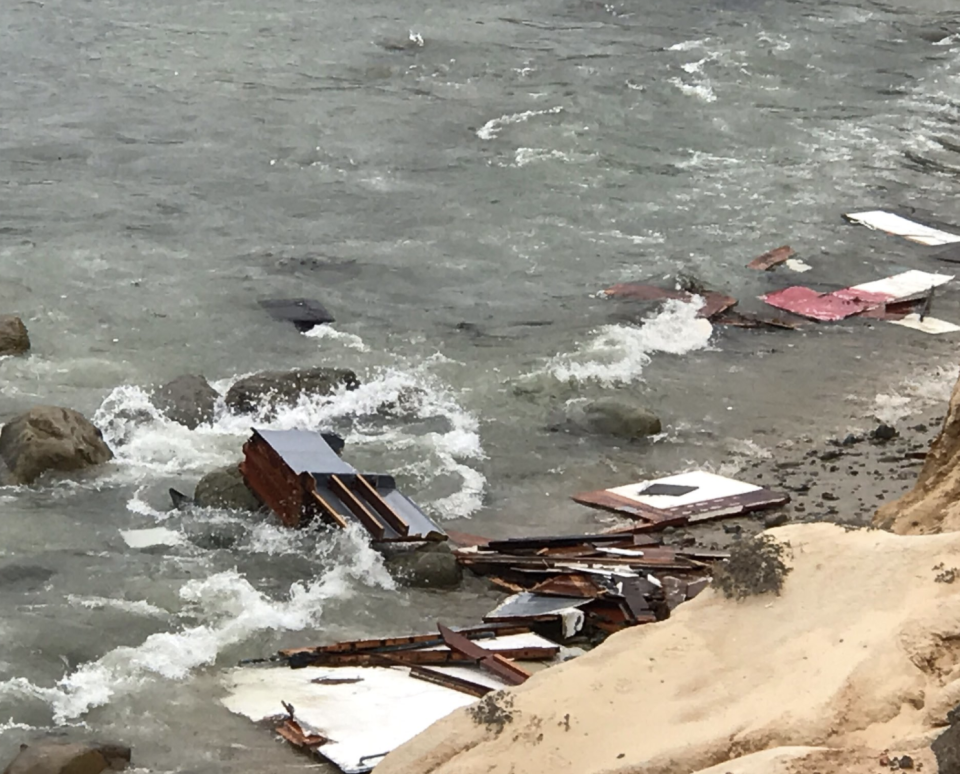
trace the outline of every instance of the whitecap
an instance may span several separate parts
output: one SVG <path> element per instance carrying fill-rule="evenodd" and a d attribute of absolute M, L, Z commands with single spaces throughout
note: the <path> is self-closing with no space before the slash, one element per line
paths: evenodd
<path fill-rule="evenodd" d="M 338 330 L 329 324 L 315 326 L 302 334 L 306 337 L 320 339 L 336 341 L 346 347 L 363 352 L 369 351 L 369 347 L 364 343 L 361 337 L 355 334 Z"/>
<path fill-rule="evenodd" d="M 539 110 L 530 110 L 513 114 L 505 114 L 498 118 L 492 119 L 486 122 L 476 133 L 479 138 L 485 140 L 491 140 L 496 138 L 505 126 L 525 122 L 534 117 L 551 114 L 556 114 L 563 111 L 563 106 L 557 106 L 552 108 Z"/>
<path fill-rule="evenodd" d="M 368 545 L 359 527 L 336 534 L 327 551 L 339 550 L 341 554 L 331 568 L 314 582 L 292 584 L 285 600 L 274 601 L 257 590 L 237 571 L 220 572 L 207 578 L 186 583 L 180 590 L 180 597 L 203 623 L 178 630 L 149 635 L 140 645 L 116 647 L 97 660 L 83 664 L 50 687 L 39 686 L 19 676 L 0 683 L 0 694 L 37 698 L 49 703 L 56 725 L 83 716 L 90 710 L 145 687 L 157 679 L 183 680 L 199 667 L 213 663 L 224 648 L 240 643 L 257 632 L 266 630 L 295 631 L 319 624 L 325 602 L 350 597 L 357 582 L 390 589 L 396 586 L 383 565 L 382 557 Z"/>
<path fill-rule="evenodd" d="M 596 381 L 608 385 L 627 383 L 640 379 L 655 353 L 682 355 L 708 347 L 713 328 L 710 322 L 697 316 L 700 305 L 695 298 L 693 303 L 677 300 L 668 300 L 661 311 L 645 319 L 642 325 L 613 324 L 602 326 L 591 340 L 580 347 L 575 354 L 555 358 L 548 368 L 559 380 Z"/>

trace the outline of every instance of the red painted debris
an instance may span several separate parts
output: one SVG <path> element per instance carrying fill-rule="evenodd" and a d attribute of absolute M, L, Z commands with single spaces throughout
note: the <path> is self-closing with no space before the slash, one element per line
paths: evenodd
<path fill-rule="evenodd" d="M 859 314 L 882 305 L 889 297 L 876 294 L 864 293 L 847 289 L 826 294 L 820 294 L 810 288 L 795 286 L 783 290 L 770 293 L 760 297 L 770 305 L 809 318 L 822 321 L 836 321 Z"/>

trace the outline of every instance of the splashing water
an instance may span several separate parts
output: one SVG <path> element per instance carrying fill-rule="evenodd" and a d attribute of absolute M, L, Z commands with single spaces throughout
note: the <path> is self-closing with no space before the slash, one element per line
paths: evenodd
<path fill-rule="evenodd" d="M 356 527 L 337 534 L 333 542 L 320 549 L 332 552 L 337 549 L 342 553 L 329 571 L 313 582 L 292 584 L 285 601 L 273 601 L 258 591 L 237 571 L 220 572 L 204 579 L 186 583 L 180 590 L 180 597 L 197 617 L 206 622 L 177 631 L 153 634 L 136 647 L 116 647 L 96 661 L 84 664 L 63 678 L 53 687 L 38 686 L 23 678 L 16 678 L 0 683 L 0 693 L 41 699 L 50 705 L 55 723 L 63 724 L 115 699 L 116 695 L 137 691 L 156 679 L 182 680 L 198 667 L 214 663 L 220 651 L 262 630 L 299 630 L 319 624 L 325 601 L 350 597 L 357 582 L 392 590 L 395 584 L 383 565 L 382 557 L 370 547 L 360 529 Z"/>
<path fill-rule="evenodd" d="M 549 366 L 551 373 L 560 380 L 597 381 L 607 386 L 635 381 L 640 379 L 653 354 L 658 352 L 679 355 L 706 348 L 712 334 L 712 326 L 709 321 L 696 316 L 700 306 L 694 298 L 693 303 L 677 300 L 667 300 L 661 312 L 645 319 L 641 326 L 627 325 L 606 325 L 600 328 L 596 336 L 573 355 L 556 358 Z"/>

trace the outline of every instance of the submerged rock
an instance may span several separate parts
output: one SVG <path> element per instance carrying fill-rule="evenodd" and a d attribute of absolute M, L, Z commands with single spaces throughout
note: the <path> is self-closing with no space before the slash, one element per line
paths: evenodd
<path fill-rule="evenodd" d="M 106 770 L 122 770 L 131 761 L 131 751 L 129 747 L 114 744 L 67 742 L 56 740 L 41 740 L 21 745 L 19 753 L 2 774 L 99 774 Z"/>
<path fill-rule="evenodd" d="M 388 570 L 402 585 L 419 588 L 455 588 L 461 583 L 463 575 L 461 566 L 446 543 L 431 543 L 416 549 L 398 552 L 385 558 L 385 565 Z"/>
<path fill-rule="evenodd" d="M 239 465 L 236 463 L 213 470 L 201 478 L 196 487 L 194 497 L 195 504 L 202 507 L 252 511 L 260 510 L 261 506 L 259 501 L 246 485 L 240 472 Z"/>
<path fill-rule="evenodd" d="M 81 414 L 71 409 L 51 406 L 38 406 L 8 422 L 0 432 L 0 458 L 6 466 L 1 478 L 5 484 L 30 484 L 48 470 L 68 472 L 80 470 L 104 463 L 112 459 L 113 453 L 104 441 L 101 432 Z"/>
<path fill-rule="evenodd" d="M 182 375 L 159 388 L 153 396 L 153 402 L 166 417 L 191 429 L 196 429 L 199 425 L 208 423 L 212 421 L 219 394 L 202 375 Z"/>
<path fill-rule="evenodd" d="M 30 350 L 31 346 L 27 329 L 19 317 L 11 315 L 0 315 L 0 356 L 23 354 Z"/>
<path fill-rule="evenodd" d="M 627 398 L 603 398 L 584 404 L 576 404 L 568 410 L 565 423 L 567 429 L 579 432 L 611 436 L 628 439 L 635 439 L 657 434 L 662 431 L 661 421 L 657 416 L 644 407 Z"/>
<path fill-rule="evenodd" d="M 328 395 L 343 386 L 350 390 L 355 389 L 361 384 L 354 371 L 347 369 L 319 367 L 308 369 L 299 369 L 285 372 L 279 371 L 261 372 L 239 380 L 230 388 L 225 397 L 226 405 L 236 413 L 252 413 L 264 406 L 274 409 L 278 406 L 294 404 L 304 395 Z"/>

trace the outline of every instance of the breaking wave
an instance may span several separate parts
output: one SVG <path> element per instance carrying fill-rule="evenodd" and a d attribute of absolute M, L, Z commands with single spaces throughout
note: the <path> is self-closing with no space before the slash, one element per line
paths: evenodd
<path fill-rule="evenodd" d="M 50 705 L 56 725 L 78 718 L 93 708 L 107 704 L 118 696 L 138 691 L 157 679 L 182 680 L 199 667 L 214 663 L 223 649 L 242 642 L 256 632 L 266 630 L 295 631 L 318 625 L 326 602 L 350 597 L 359 583 L 391 590 L 395 584 L 382 564 L 382 557 L 369 546 L 358 527 L 337 534 L 334 540 L 321 546 L 318 550 L 338 553 L 337 559 L 321 577 L 310 583 L 293 583 L 283 601 L 273 600 L 255 589 L 242 575 L 235 571 L 220 572 L 203 579 L 186 583 L 180 590 L 180 597 L 188 609 L 201 623 L 177 631 L 152 634 L 138 646 L 114 648 L 98 660 L 84 663 L 50 687 L 38 686 L 22 677 L 0 682 L 0 694 L 40 699 Z"/>
<path fill-rule="evenodd" d="M 668 300 L 661 311 L 647 318 L 640 326 L 616 324 L 602 326 L 590 341 L 580 347 L 576 353 L 555 358 L 549 366 L 550 372 L 559 380 L 596 381 L 608 386 L 639 380 L 655 352 L 680 355 L 708 347 L 713 328 L 710 322 L 696 316 L 700 305 L 677 300 Z"/>
<path fill-rule="evenodd" d="M 459 405 L 454 395 L 423 367 L 413 372 L 393 368 L 379 370 L 354 391 L 341 390 L 331 395 L 302 396 L 298 402 L 272 411 L 265 405 L 254 415 L 235 415 L 221 401 L 212 422 L 191 430 L 164 417 L 151 403 L 149 390 L 129 384 L 114 388 L 92 418 L 115 453 L 114 471 L 108 479 L 115 483 L 138 483 L 160 476 L 194 476 L 238 460 L 243 442 L 249 435 L 251 426 L 280 430 L 299 428 L 341 432 L 350 446 L 363 448 L 366 453 L 376 453 L 381 470 L 412 475 L 418 485 L 429 488 L 431 484 L 453 477 L 461 482 L 458 491 L 437 493 L 435 501 L 419 504 L 444 517 L 466 517 L 481 508 L 486 479 L 469 463 L 484 459 L 477 418 Z M 128 502 L 128 511 L 162 521 L 165 516 L 145 502 L 139 489 Z M 213 384 L 224 395 L 237 377 Z M 425 424 L 431 428 L 430 433 L 419 430 Z"/>

